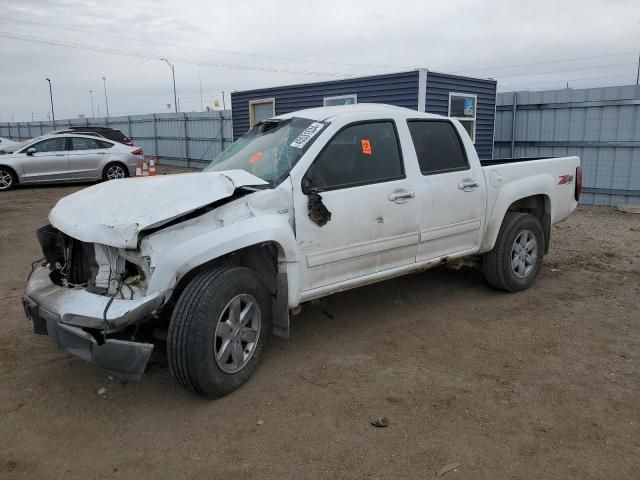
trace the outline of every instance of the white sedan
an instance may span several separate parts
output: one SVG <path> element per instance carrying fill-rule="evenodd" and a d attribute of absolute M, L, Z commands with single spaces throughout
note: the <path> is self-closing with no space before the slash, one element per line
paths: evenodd
<path fill-rule="evenodd" d="M 18 143 L 20 143 L 13 140 L 7 138 L 1 137 L 0 138 L 0 151 L 1 151 Z"/>
<path fill-rule="evenodd" d="M 135 174 L 135 164 L 142 161 L 143 150 L 106 139 L 93 136 L 77 134 L 47 135 L 5 147 L 0 150 L 0 191 L 7 191 L 19 184 L 72 182 L 96 180 L 110 180 L 124 178 Z"/>

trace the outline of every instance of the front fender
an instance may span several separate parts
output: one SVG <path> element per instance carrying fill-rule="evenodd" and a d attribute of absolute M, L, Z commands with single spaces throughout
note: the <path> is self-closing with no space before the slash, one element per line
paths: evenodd
<path fill-rule="evenodd" d="M 296 241 L 291 227 L 286 217 L 274 214 L 251 217 L 251 218 L 220 228 L 212 230 L 179 243 L 164 252 L 150 278 L 148 289 L 149 294 L 163 290 L 170 292 L 164 300 L 168 300 L 171 292 L 180 279 L 194 268 L 233 252 L 247 247 L 265 242 L 274 242 L 279 246 L 280 264 L 284 263 L 287 274 L 289 303 L 292 307 L 298 304 L 300 294 L 299 287 L 300 282 Z"/>
<path fill-rule="evenodd" d="M 5 158 L 9 155 L 0 156 L 0 165 L 2 165 L 11 168 L 15 172 L 18 177 L 18 181 L 22 181 L 24 174 L 24 166 L 22 160 L 14 157 L 12 158 Z"/>

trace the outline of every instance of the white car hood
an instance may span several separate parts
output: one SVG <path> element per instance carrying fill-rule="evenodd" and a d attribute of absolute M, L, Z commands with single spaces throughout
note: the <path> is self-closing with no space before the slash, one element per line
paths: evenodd
<path fill-rule="evenodd" d="M 263 185 L 268 183 L 244 170 L 231 170 L 222 172 L 205 172 L 126 179 L 108 181 L 82 190 L 61 199 L 50 212 L 49 220 L 52 225 L 69 236 L 84 242 L 98 243 L 118 248 L 137 248 L 138 234 L 143 230 L 164 224 L 175 218 L 232 195 L 237 187 Z"/>

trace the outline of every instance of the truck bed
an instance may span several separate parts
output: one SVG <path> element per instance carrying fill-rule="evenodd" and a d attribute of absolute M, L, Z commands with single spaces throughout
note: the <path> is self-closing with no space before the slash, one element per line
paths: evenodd
<path fill-rule="evenodd" d="M 543 195 L 547 199 L 550 216 L 550 224 L 558 223 L 568 217 L 575 209 L 577 205 L 575 194 L 577 168 L 580 164 L 579 158 L 575 156 L 564 157 L 527 157 L 504 159 L 495 159 L 480 161 L 487 186 L 487 220 L 491 234 L 483 245 L 483 250 L 492 248 L 494 239 L 513 198 L 526 198 L 530 196 Z"/>
<path fill-rule="evenodd" d="M 515 163 L 533 161 L 538 160 L 558 158 L 560 157 L 549 157 L 541 156 L 539 157 L 524 157 L 504 158 L 498 159 L 480 160 L 481 166 L 493 166 L 497 165 Z"/>

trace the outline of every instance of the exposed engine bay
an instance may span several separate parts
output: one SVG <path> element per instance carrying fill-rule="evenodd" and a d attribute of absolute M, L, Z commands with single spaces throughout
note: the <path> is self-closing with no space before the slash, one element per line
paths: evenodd
<path fill-rule="evenodd" d="M 149 267 L 144 263 L 144 259 L 127 254 L 121 249 L 99 244 L 82 242 L 66 235 L 50 225 L 39 228 L 36 234 L 50 272 L 49 277 L 55 285 L 71 288 L 83 288 L 92 293 L 109 296 L 119 296 L 124 299 L 133 299 L 144 295 L 147 287 L 147 280 L 149 273 Z"/>

